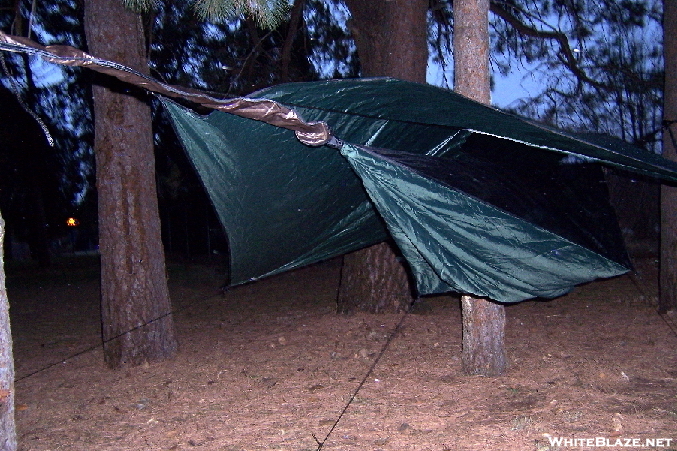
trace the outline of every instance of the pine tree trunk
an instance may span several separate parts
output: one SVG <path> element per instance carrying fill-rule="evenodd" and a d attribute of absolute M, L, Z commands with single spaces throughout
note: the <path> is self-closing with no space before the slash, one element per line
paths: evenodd
<path fill-rule="evenodd" d="M 677 187 L 662 185 L 661 190 L 661 239 L 659 311 L 664 313 L 670 310 L 677 310 Z M 663 118 L 668 127 L 663 134 L 663 156 L 677 162 L 677 116 L 677 0 L 665 0 L 663 25 L 664 29 L 664 57 L 665 71 L 664 104 Z"/>
<path fill-rule="evenodd" d="M 349 26 L 357 45 L 362 77 L 389 76 L 410 81 L 425 83 L 428 52 L 427 47 L 427 12 L 428 2 L 424 0 L 346 0 L 352 16 Z M 338 311 L 345 313 L 357 310 L 386 313 L 394 313 L 406 310 L 413 300 L 407 271 L 388 243 L 382 243 L 345 256 L 338 299 Z"/>
<path fill-rule="evenodd" d="M 490 80 L 488 19 L 490 0 L 454 0 L 453 5 L 454 29 L 453 37 L 454 69 L 454 90 L 461 95 L 485 104 L 490 104 L 491 99 Z"/>
<path fill-rule="evenodd" d="M 15 451 L 17 447 L 17 442 L 14 413 L 14 368 L 9 311 L 9 306 L 5 284 L 4 260 L 3 255 L 3 247 L 5 232 L 4 221 L 0 215 L 0 450 L 7 451 Z"/>
<path fill-rule="evenodd" d="M 462 361 L 463 371 L 469 375 L 497 376 L 503 374 L 506 368 L 506 357 L 504 343 L 505 311 L 503 306 L 489 300 L 467 296 L 462 296 L 461 300 L 463 320 L 462 351 Z"/>
<path fill-rule="evenodd" d="M 94 87 L 95 147 L 99 216 L 99 242 L 101 254 L 101 273 L 102 331 L 105 361 L 112 368 L 137 365 L 150 361 L 173 357 L 177 348 L 167 284 L 158 210 L 150 110 L 141 93 L 103 76 Z M 86 0 L 85 5 L 85 23 L 89 51 L 94 55 L 121 63 L 148 74 L 143 33 L 140 17 L 126 10 L 119 0 Z"/>
<path fill-rule="evenodd" d="M 469 98 L 486 104 L 490 103 L 489 40 L 488 28 L 489 0 L 454 0 L 454 63 L 455 91 Z M 464 373 L 473 375 L 496 376 L 504 373 L 507 365 L 504 343 L 505 313 L 504 307 L 489 300 L 467 296 L 462 296 L 463 326 L 463 338 L 462 359 Z"/>
<path fill-rule="evenodd" d="M 350 313 L 356 311 L 364 311 L 374 313 L 388 313 L 406 311 L 412 302 L 412 295 L 410 291 L 408 274 L 402 263 L 398 261 L 389 243 L 382 243 L 344 256 L 341 280 L 338 301 L 338 313 Z"/>
<path fill-rule="evenodd" d="M 362 77 L 382 77 L 386 76 L 425 84 L 428 54 L 427 43 L 427 16 L 428 0 L 345 0 L 352 17 L 349 27 L 357 46 Z"/>

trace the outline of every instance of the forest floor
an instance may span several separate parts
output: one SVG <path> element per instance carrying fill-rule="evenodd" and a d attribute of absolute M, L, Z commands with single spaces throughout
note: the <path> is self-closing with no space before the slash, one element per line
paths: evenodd
<path fill-rule="evenodd" d="M 175 360 L 115 371 L 104 366 L 100 333 L 98 267 L 95 258 L 63 259 L 48 271 L 10 265 L 7 271 L 16 367 L 16 417 L 20 450 L 326 450 L 469 450 L 543 451 L 547 450 L 624 449 L 677 450 L 677 315 L 658 315 L 655 308 L 657 289 L 655 259 L 641 260 L 636 273 L 579 287 L 569 295 L 550 301 L 531 301 L 507 306 L 506 344 L 510 367 L 505 376 L 490 378 L 464 375 L 461 370 L 461 314 L 458 298 L 447 296 L 428 298 L 415 313 L 337 315 L 334 310 L 341 260 L 334 260 L 222 292 L 218 265 L 170 263 L 169 278 L 180 350 Z"/>

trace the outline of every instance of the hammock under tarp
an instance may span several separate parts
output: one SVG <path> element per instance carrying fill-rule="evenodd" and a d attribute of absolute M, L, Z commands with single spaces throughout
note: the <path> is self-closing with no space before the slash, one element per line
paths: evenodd
<path fill-rule="evenodd" d="M 290 100 L 301 116 L 326 122 L 334 134 L 342 138 L 338 152 L 329 146 L 309 147 L 300 143 L 292 132 L 217 111 L 204 118 L 169 101 L 164 102 L 185 147 L 202 178 L 230 239 L 232 284 L 271 275 L 365 247 L 392 237 L 411 268 L 419 295 L 456 291 L 508 302 L 561 295 L 580 283 L 621 274 L 630 268 L 613 211 L 609 204 L 600 165 L 586 162 L 562 163 L 567 155 L 518 142 L 453 127 L 423 123 L 425 114 L 413 121 L 394 119 L 387 110 L 399 112 L 397 104 L 410 88 L 429 92 L 409 105 L 420 113 L 425 106 L 435 120 L 435 105 L 443 104 L 443 93 L 459 98 L 449 91 L 388 79 L 281 85 L 256 94 L 276 99 L 283 90 L 288 102 L 294 93 L 305 97 L 310 89 L 325 88 L 326 92 L 303 104 Z M 381 110 L 347 112 L 330 93 L 349 93 L 357 99 L 373 99 L 375 86 L 391 90 L 393 97 L 381 96 Z M 359 85 L 370 91 L 370 97 L 360 95 Z"/>
<path fill-rule="evenodd" d="M 614 139 L 601 145 L 535 124 L 472 101 L 447 90 L 393 79 L 368 79 L 282 84 L 244 98 L 226 99 L 163 84 L 123 66 L 99 59 L 69 47 L 46 47 L 0 34 L 0 50 L 30 52 L 56 63 L 89 67 L 166 96 L 188 100 L 218 110 L 202 117 L 164 97 L 164 105 L 187 152 L 207 190 L 229 239 L 231 284 L 239 284 L 346 253 L 392 238 L 411 268 L 419 295 L 455 291 L 507 302 L 561 295 L 577 284 L 626 272 L 630 267 L 603 179 L 602 165 L 612 166 L 673 182 L 677 181 L 677 164 Z"/>

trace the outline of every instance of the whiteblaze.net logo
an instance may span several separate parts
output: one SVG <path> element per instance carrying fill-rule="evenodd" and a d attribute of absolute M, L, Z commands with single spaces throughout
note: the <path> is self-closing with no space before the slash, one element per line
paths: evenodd
<path fill-rule="evenodd" d="M 609 438 L 605 437 L 583 438 L 579 438 L 557 437 L 548 435 L 547 438 L 549 442 L 550 446 L 563 447 L 584 447 L 633 448 L 667 448 L 671 446 L 674 441 L 677 446 L 677 441 L 671 438 Z"/>

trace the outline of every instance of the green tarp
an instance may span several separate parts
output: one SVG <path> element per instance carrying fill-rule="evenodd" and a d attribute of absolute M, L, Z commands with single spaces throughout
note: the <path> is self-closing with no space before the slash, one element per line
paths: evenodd
<path fill-rule="evenodd" d="M 292 131 L 225 113 L 216 113 L 204 118 L 169 101 L 164 101 L 186 150 L 204 184 L 227 234 L 229 243 L 231 283 L 238 284 L 339 255 L 385 240 L 388 236 L 386 229 L 367 197 L 362 184 L 343 157 L 334 149 L 326 147 L 309 147 L 300 143 Z"/>
<path fill-rule="evenodd" d="M 561 295 L 579 283 L 626 273 L 629 265 L 599 171 L 591 180 L 589 160 L 661 177 L 675 178 L 675 166 L 659 157 L 644 153 L 623 144 L 608 149 L 544 128 L 468 100 L 446 90 L 389 79 L 373 79 L 290 84 L 270 88 L 252 96 L 277 101 L 293 109 L 306 121 L 325 121 L 339 141 L 340 154 L 330 146 L 311 147 L 301 144 L 290 131 L 216 111 L 205 118 L 165 100 L 165 105 L 193 162 L 205 183 L 230 240 L 232 284 L 238 284 L 345 253 L 393 237 L 415 276 L 418 294 L 458 291 L 506 302 Z M 564 162 L 570 154 L 583 162 L 572 164 Z M 406 154 L 417 157 L 416 165 L 407 160 Z M 483 172 L 492 173 L 492 178 L 481 177 Z"/>
<path fill-rule="evenodd" d="M 68 46 L 46 46 L 0 33 L 0 50 L 29 53 L 58 64 L 87 67 L 168 97 L 181 99 L 216 110 L 205 118 L 166 99 L 162 100 L 187 151 L 205 185 L 229 239 L 232 284 L 238 284 L 353 251 L 390 238 L 398 245 L 416 280 L 419 295 L 455 290 L 506 302 L 561 295 L 578 283 L 625 273 L 630 267 L 603 179 L 601 165 L 612 166 L 676 183 L 677 164 L 615 140 L 584 139 L 541 126 L 466 99 L 445 89 L 388 79 L 327 81 L 276 86 L 243 98 L 221 99 L 203 92 L 167 85 L 121 65 L 94 57 Z"/>
<path fill-rule="evenodd" d="M 428 174 L 422 174 L 368 149 L 346 145 L 341 150 L 361 178 L 371 198 L 386 221 L 390 232 L 414 273 L 418 292 L 426 294 L 452 291 L 475 294 L 504 302 L 513 302 L 535 297 L 553 297 L 566 293 L 574 285 L 601 277 L 610 277 L 627 272 L 627 267 L 565 238 L 454 188 Z"/>

